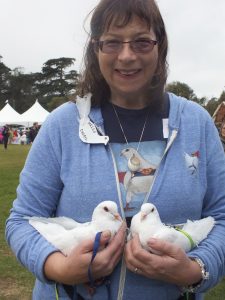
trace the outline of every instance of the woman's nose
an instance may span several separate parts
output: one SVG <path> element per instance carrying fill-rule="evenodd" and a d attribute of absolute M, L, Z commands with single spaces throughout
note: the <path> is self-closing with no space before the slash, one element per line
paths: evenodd
<path fill-rule="evenodd" d="M 118 54 L 118 60 L 125 61 L 131 61 L 136 59 L 136 54 L 131 48 L 129 43 L 126 43 L 122 44 L 122 47 L 119 53 Z"/>

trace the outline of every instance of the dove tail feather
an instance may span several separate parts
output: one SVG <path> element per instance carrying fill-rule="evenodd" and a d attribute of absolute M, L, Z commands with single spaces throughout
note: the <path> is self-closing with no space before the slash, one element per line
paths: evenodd
<path fill-rule="evenodd" d="M 215 221 L 214 218 L 209 216 L 200 220 L 192 221 L 188 220 L 187 222 L 182 229 L 183 230 L 187 232 L 192 238 L 195 244 L 197 245 L 208 236 L 208 235 L 214 226 L 215 225 Z"/>

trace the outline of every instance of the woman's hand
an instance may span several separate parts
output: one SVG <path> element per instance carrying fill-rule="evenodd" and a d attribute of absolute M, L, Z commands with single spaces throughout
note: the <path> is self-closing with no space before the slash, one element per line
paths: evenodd
<path fill-rule="evenodd" d="M 160 280 L 172 283 L 181 286 L 185 286 L 193 284 L 199 282 L 201 279 L 201 271 L 199 265 L 194 261 L 190 259 L 182 249 L 171 243 L 165 242 L 161 240 L 151 239 L 149 242 L 149 246 L 153 249 L 161 252 L 161 255 L 153 254 L 143 249 L 140 243 L 138 235 L 136 235 L 133 239 L 128 242 L 125 248 L 125 257 L 127 268 L 136 273 L 152 279 Z"/>
<path fill-rule="evenodd" d="M 46 260 L 44 267 L 44 271 L 47 278 L 54 281 L 62 283 L 71 285 L 88 282 L 88 267 L 90 263 L 92 256 L 93 250 L 94 240 L 90 240 L 88 241 L 82 242 L 79 246 L 74 249 L 70 255 L 66 257 L 60 252 L 56 252 L 50 255 Z M 107 244 L 110 239 L 110 232 L 106 231 L 102 233 L 100 241 L 100 245 L 101 249 L 97 254 L 92 264 L 92 268 L 91 268 L 94 279 L 97 279 L 111 274 L 117 264 L 121 258 L 124 249 L 126 233 L 126 226 L 124 222 L 118 232 L 112 240 Z"/>

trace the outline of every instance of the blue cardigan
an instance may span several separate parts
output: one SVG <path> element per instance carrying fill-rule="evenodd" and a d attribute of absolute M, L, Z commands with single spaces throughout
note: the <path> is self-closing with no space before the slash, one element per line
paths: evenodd
<path fill-rule="evenodd" d="M 20 262 L 30 270 L 37 278 L 33 294 L 33 299 L 55 299 L 54 283 L 47 280 L 43 273 L 43 266 L 48 255 L 57 250 L 51 245 L 30 226 L 23 216 L 68 216 L 82 223 L 90 220 L 93 209 L 99 202 L 108 199 L 116 201 L 119 207 L 119 198 L 117 189 L 118 179 L 115 174 L 112 154 L 109 145 L 83 143 L 79 138 L 78 132 L 79 124 L 79 117 L 76 103 L 66 103 L 52 112 L 43 125 L 32 146 L 20 176 L 20 183 L 17 189 L 17 196 L 6 224 L 6 239 Z M 213 216 L 217 222 L 209 237 L 188 254 L 191 256 L 201 258 L 210 274 L 209 280 L 203 282 L 197 295 L 197 299 L 203 299 L 203 293 L 215 285 L 225 274 L 225 158 L 222 146 L 216 129 L 211 118 L 205 110 L 197 104 L 169 93 L 170 103 L 169 126 L 170 136 L 175 130 L 177 134 L 161 163 L 149 196 L 149 201 L 157 205 L 163 223 L 182 223 L 189 219 L 195 220 L 208 216 Z M 140 299 L 145 300 L 157 299 L 162 300 L 173 300 L 178 298 L 180 294 L 180 288 L 171 284 L 146 278 L 127 271 L 123 299 L 130 300 Z M 116 300 L 117 296 L 121 266 L 118 265 L 111 276 L 111 300 Z M 103 121 L 100 109 L 95 108 L 91 110 L 90 116 L 97 126 L 103 127 Z M 98 288 L 93 300 L 107 300 L 105 286 Z M 198 167 L 193 170 L 186 160 L 186 154 L 198 157 Z M 63 289 L 59 285 L 59 293 L 60 299 L 68 299 Z M 85 297 L 85 289 L 80 285 L 75 288 Z"/>

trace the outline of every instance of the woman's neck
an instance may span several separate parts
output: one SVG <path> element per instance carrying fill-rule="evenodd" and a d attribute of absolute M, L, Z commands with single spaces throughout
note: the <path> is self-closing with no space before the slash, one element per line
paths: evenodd
<path fill-rule="evenodd" d="M 149 99 L 146 98 L 148 97 L 137 97 L 134 95 L 127 96 L 119 95 L 111 95 L 110 103 L 115 104 L 115 105 L 123 108 L 132 109 L 141 109 L 147 107 L 149 104 Z"/>

